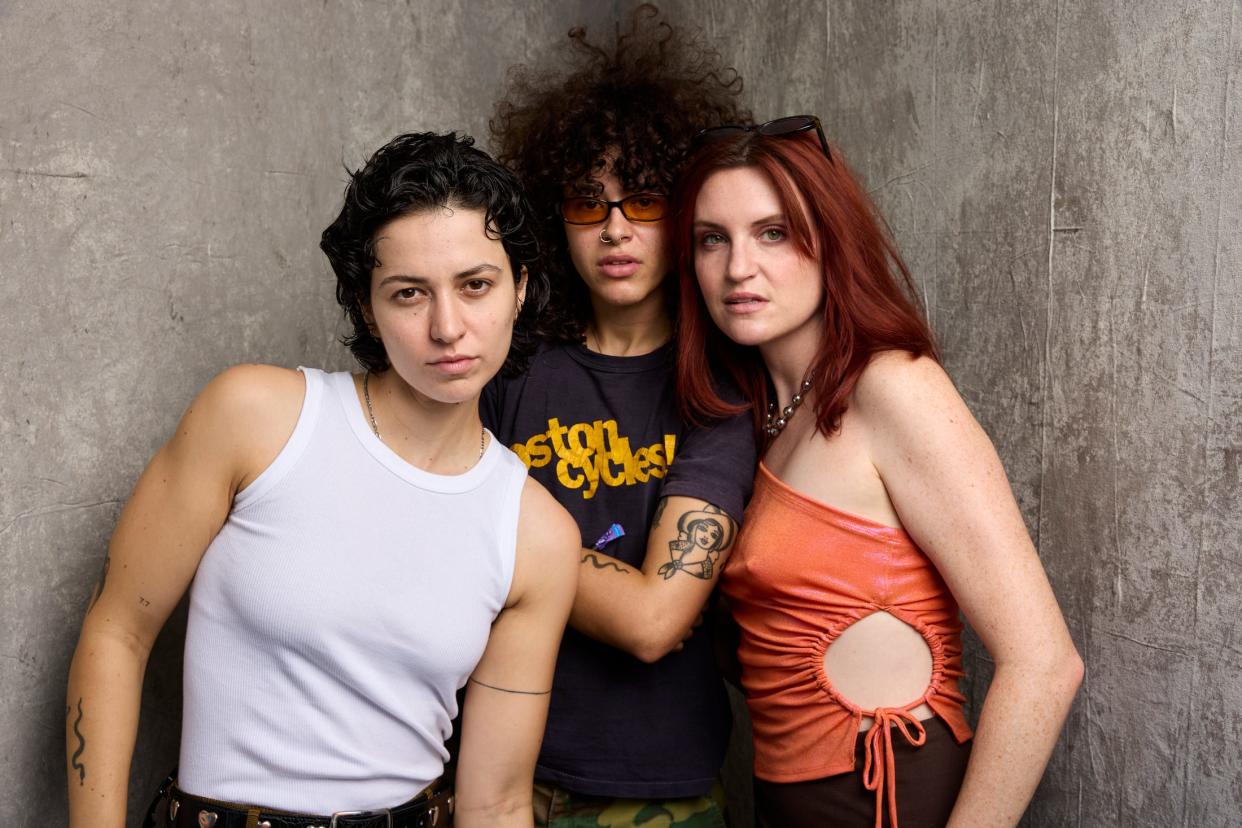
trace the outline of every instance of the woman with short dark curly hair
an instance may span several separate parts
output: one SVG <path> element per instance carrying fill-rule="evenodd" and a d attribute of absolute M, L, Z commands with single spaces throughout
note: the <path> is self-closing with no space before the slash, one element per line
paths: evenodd
<path fill-rule="evenodd" d="M 744 415 L 693 427 L 679 416 L 675 400 L 671 336 L 676 308 L 669 281 L 668 197 L 694 133 L 703 126 L 747 120 L 737 100 L 742 81 L 697 34 L 672 25 L 652 6 L 641 6 L 613 44 L 598 45 L 581 28 L 570 31 L 568 72 L 517 70 L 491 124 L 500 159 L 518 174 L 542 219 L 553 298 L 539 328 L 546 342 L 522 376 L 496 381 L 484 392 L 483 419 L 578 521 L 583 549 L 578 595 L 558 661 L 547 730 L 536 770 L 536 823 L 554 826 L 643 824 L 654 818 L 681 828 L 724 825 L 718 777 L 729 735 L 729 710 L 707 630 L 694 627 L 728 555 L 754 474 L 753 438 Z"/>
<path fill-rule="evenodd" d="M 355 329 L 344 341 L 363 368 L 379 374 L 391 366 L 388 356 L 370 318 L 372 279 L 379 229 L 395 216 L 424 209 L 433 201 L 451 202 L 455 207 L 484 212 L 489 233 L 501 242 L 517 273 L 525 273 L 525 293 L 502 372 L 513 374 L 523 370 L 536 345 L 530 326 L 547 304 L 549 291 L 538 234 L 539 223 L 529 202 L 504 170 L 474 146 L 471 138 L 450 135 L 431 140 L 424 134 L 408 134 L 399 136 L 376 152 L 362 169 L 353 174 L 340 214 L 322 233 L 321 246 L 337 277 L 336 297 Z"/>
<path fill-rule="evenodd" d="M 531 775 L 546 713 L 554 659 L 576 583 L 576 530 L 570 517 L 481 426 L 477 404 L 481 388 L 509 360 L 512 322 L 542 291 L 531 219 L 516 179 L 463 136 L 424 133 L 398 136 L 351 176 L 343 209 L 321 240 L 338 277 L 339 298 L 356 325 L 350 344 L 365 370 L 361 375 L 248 364 L 227 369 L 205 387 L 139 481 L 119 520 L 72 664 L 68 699 L 75 716 L 67 741 L 71 826 L 121 828 L 125 823 L 128 769 L 137 729 L 142 678 L 152 643 L 171 611 L 189 589 L 179 773 L 162 788 L 149 819 L 168 826 L 448 826 L 531 826 Z M 466 683 L 456 802 L 439 784 L 458 695 Z"/>

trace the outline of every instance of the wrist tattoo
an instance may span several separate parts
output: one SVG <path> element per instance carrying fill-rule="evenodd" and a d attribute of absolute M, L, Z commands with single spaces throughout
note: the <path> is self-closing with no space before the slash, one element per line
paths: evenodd
<path fill-rule="evenodd" d="M 85 739 L 79 727 L 83 717 L 82 702 L 81 696 L 77 702 L 77 717 L 72 726 L 73 732 L 78 740 L 78 747 L 72 755 L 70 761 L 72 769 L 78 772 L 80 787 L 84 784 L 86 772 L 84 763 L 78 761 L 84 751 L 86 744 Z"/>
<path fill-rule="evenodd" d="M 630 570 L 613 561 L 601 561 L 598 555 L 594 553 L 587 553 L 581 558 L 581 563 L 589 563 L 597 569 L 614 569 L 622 574 L 629 574 Z"/>
<path fill-rule="evenodd" d="M 476 679 L 473 676 L 468 679 L 469 682 L 497 691 L 513 694 L 526 695 L 533 695 L 537 696 L 550 694 L 551 690 L 543 691 L 534 691 L 520 690 L 505 688 L 485 683 Z"/>
<path fill-rule="evenodd" d="M 657 571 L 666 581 L 679 571 L 706 581 L 712 579 L 716 572 L 718 560 L 731 545 L 735 534 L 735 525 L 728 515 L 714 505 L 708 504 L 701 509 L 692 509 L 685 512 L 678 518 L 678 537 L 669 543 L 670 561 L 662 565 Z"/>

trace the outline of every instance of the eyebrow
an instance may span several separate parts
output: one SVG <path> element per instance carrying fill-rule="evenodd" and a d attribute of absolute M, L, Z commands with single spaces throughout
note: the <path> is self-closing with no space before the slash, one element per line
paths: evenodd
<path fill-rule="evenodd" d="M 483 273 L 498 273 L 502 272 L 499 266 L 489 263 L 481 263 L 459 272 L 452 277 L 455 281 L 472 278 Z M 431 280 L 426 277 L 408 274 L 394 274 L 386 277 L 380 282 L 379 287 L 383 287 L 391 283 L 402 283 L 418 285 L 428 284 Z"/>
<path fill-rule="evenodd" d="M 580 180 L 566 183 L 563 188 L 565 194 L 563 197 L 567 198 L 572 197 L 593 197 L 602 194 L 603 186 L 597 181 L 590 179 L 578 179 Z"/>
<path fill-rule="evenodd" d="M 751 223 L 751 227 L 755 227 L 766 224 L 777 223 L 785 223 L 786 219 L 783 213 L 776 213 L 756 220 Z M 725 226 L 712 222 L 696 220 L 693 225 L 696 228 L 724 229 Z"/>
<path fill-rule="evenodd" d="M 583 197 L 604 200 L 604 186 L 598 181 L 593 178 L 566 183 L 563 188 L 565 192 L 564 198 Z M 668 192 L 668 187 L 659 185 L 651 181 L 640 181 L 631 189 L 626 189 L 624 183 L 621 182 L 623 197 L 640 193 L 663 194 Z"/>

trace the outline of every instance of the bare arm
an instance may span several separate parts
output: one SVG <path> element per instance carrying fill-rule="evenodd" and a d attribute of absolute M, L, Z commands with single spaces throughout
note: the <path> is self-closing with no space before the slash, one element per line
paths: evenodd
<path fill-rule="evenodd" d="M 716 506 L 694 498 L 676 496 L 661 498 L 648 538 L 647 551 L 641 571 L 595 550 L 582 549 L 578 591 L 570 623 L 581 632 L 626 651 L 644 661 L 652 663 L 680 646 L 701 612 L 732 548 L 736 533 L 736 523 Z"/>
<path fill-rule="evenodd" d="M 66 748 L 71 826 L 124 827 L 129 768 L 136 735 L 142 681 L 152 643 L 191 581 L 204 551 L 227 517 L 234 494 L 275 457 L 297 418 L 303 382 L 296 373 L 262 366 L 246 366 L 225 372 L 210 383 L 186 412 L 174 435 L 149 463 L 121 515 L 82 628 L 70 672 L 67 701 Z"/>
<path fill-rule="evenodd" d="M 529 828 L 533 823 L 532 802 L 533 774 L 545 724 L 556 657 L 576 586 L 576 555 L 580 538 L 572 517 L 537 483 L 529 479 L 523 492 L 515 572 L 508 605 L 493 624 L 485 652 L 469 682 L 463 712 L 460 757 L 456 783 L 457 805 L 454 824 L 460 828 L 518 826 Z"/>
<path fill-rule="evenodd" d="M 997 666 L 985 700 L 967 772 L 949 826 L 1014 826 L 1019 821 L 1041 777 L 1082 677 L 1082 665 L 1036 551 L 1028 536 L 997 454 L 941 368 L 929 359 L 911 360 L 902 353 L 878 356 L 866 370 L 855 393 L 856 410 L 867 426 L 872 458 L 905 528 L 934 562 Z"/>

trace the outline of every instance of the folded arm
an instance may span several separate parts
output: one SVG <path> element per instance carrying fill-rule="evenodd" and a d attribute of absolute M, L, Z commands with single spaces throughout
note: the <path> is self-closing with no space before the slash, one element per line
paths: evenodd
<path fill-rule="evenodd" d="M 733 547 L 737 524 L 718 507 L 696 498 L 673 496 L 661 498 L 648 536 L 647 551 L 641 570 L 595 550 L 582 549 L 578 591 L 570 623 L 581 632 L 626 651 L 644 661 L 652 663 L 680 646 L 700 614 Z"/>
<path fill-rule="evenodd" d="M 567 512 L 533 480 L 528 480 L 523 493 L 514 579 L 507 605 L 494 622 L 485 652 L 468 683 L 463 711 L 460 756 L 456 779 L 457 806 L 454 824 L 460 828 L 515 826 L 529 828 L 533 824 L 532 795 L 534 769 L 546 719 L 556 656 L 576 587 L 576 553 L 579 542 L 577 526 Z"/>

